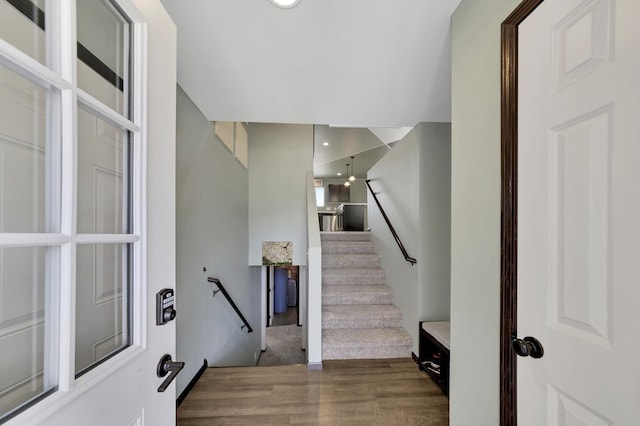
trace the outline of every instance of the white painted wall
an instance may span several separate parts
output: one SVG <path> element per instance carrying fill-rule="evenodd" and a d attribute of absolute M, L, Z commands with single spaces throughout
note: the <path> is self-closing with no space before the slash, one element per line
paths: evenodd
<path fill-rule="evenodd" d="M 445 320 L 450 318 L 450 267 L 451 183 L 451 125 L 447 123 L 421 123 L 416 128 L 420 142 L 420 171 L 419 186 L 420 210 L 419 227 L 420 243 L 418 263 L 419 275 L 418 320 Z"/>
<path fill-rule="evenodd" d="M 249 252 L 248 257 L 250 265 L 262 265 L 262 241 L 293 241 L 293 264 L 298 265 L 307 265 L 306 171 L 312 170 L 313 152 L 313 125 L 267 124 L 251 123 L 249 127 L 249 227 Z"/>
<path fill-rule="evenodd" d="M 500 279 L 500 24 L 517 5 L 519 0 L 464 0 L 453 15 L 452 88 L 452 155 L 451 340 L 450 425 L 494 425 L 499 423 L 499 345 Z"/>
<path fill-rule="evenodd" d="M 201 113 L 180 87 L 177 88 L 177 207 L 177 319 L 177 359 L 186 362 L 185 368 L 177 378 L 179 395 L 207 358 L 209 366 L 248 365 L 255 364 L 254 355 L 260 351 L 260 280 L 250 273 L 248 263 L 248 172 L 214 134 L 212 125 Z M 208 275 L 219 278 L 255 331 L 251 333 L 241 329 L 242 322 L 221 293 L 212 298 L 213 284 L 207 282 Z"/>
<path fill-rule="evenodd" d="M 368 172 L 371 186 L 410 256 L 415 257 L 419 263 L 420 236 L 418 232 L 419 226 L 419 144 L 417 131 L 413 129 L 399 142 L 375 165 Z M 408 263 L 404 258 L 371 195 L 369 195 L 368 219 L 377 253 L 382 257 L 381 264 L 387 275 L 387 284 L 393 288 L 394 302 L 403 312 L 403 326 L 413 338 L 413 351 L 417 353 L 418 343 L 418 296 L 419 268 Z"/>
<path fill-rule="evenodd" d="M 305 319 L 303 329 L 303 337 L 307 363 L 310 369 L 322 369 L 322 306 L 320 302 L 322 298 L 322 251 L 319 224 L 315 219 L 317 213 L 313 180 L 313 174 L 310 169 L 307 173 L 307 181 L 306 212 L 308 216 L 307 221 L 309 225 L 307 229 L 308 235 L 308 266 L 301 268 L 300 275 L 304 277 L 300 283 L 303 290 L 300 295 L 307 299 L 300 299 L 304 308 L 301 313 Z"/>
<path fill-rule="evenodd" d="M 418 355 L 418 321 L 423 320 L 449 320 L 450 260 L 450 125 L 446 123 L 421 123 L 412 130 L 368 172 L 371 185 L 403 243 L 409 255 L 417 259 L 417 265 L 411 266 L 404 258 L 373 199 L 369 194 L 369 224 L 376 247 L 376 252 L 382 256 L 382 266 L 387 274 L 387 282 L 394 290 L 394 303 L 403 311 L 403 326 L 411 335 L 414 341 L 413 351 Z"/>

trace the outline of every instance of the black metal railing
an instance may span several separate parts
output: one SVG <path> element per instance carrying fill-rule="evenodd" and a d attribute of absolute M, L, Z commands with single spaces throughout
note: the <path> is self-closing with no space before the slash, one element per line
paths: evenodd
<path fill-rule="evenodd" d="M 390 221 L 385 211 L 381 205 L 376 195 L 371 187 L 369 178 L 365 182 L 379 209 L 394 238 L 400 249 L 403 255 L 405 260 L 409 262 L 412 266 L 417 263 L 416 259 L 408 255 L 407 251 Z"/>
<path fill-rule="evenodd" d="M 214 290 L 213 294 L 214 298 L 218 292 L 221 292 L 238 315 L 243 322 L 244 323 L 241 327 L 242 330 L 245 326 L 250 334 L 253 330 L 252 328 L 233 300 L 219 279 L 212 277 L 208 277 L 207 281 L 216 284 L 219 290 Z"/>

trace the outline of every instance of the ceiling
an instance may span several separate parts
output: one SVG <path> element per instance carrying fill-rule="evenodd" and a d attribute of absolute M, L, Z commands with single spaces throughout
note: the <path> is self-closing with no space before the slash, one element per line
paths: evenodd
<path fill-rule="evenodd" d="M 340 177 L 336 173 L 342 173 L 342 177 L 346 176 L 348 162 L 350 172 L 357 178 L 366 178 L 367 172 L 384 155 L 392 148 L 382 142 L 372 132 L 365 128 L 337 128 L 324 125 L 316 125 L 314 131 L 314 162 L 313 169 L 315 177 L 320 178 Z"/>
<path fill-rule="evenodd" d="M 352 0 L 303 0 L 293 9 L 276 8 L 269 0 L 161 0 L 178 27 L 178 82 L 209 120 L 287 123 L 303 123 L 385 127 L 413 126 L 419 122 L 450 122 L 450 16 L 461 0 L 396 0 L 392 1 Z"/>

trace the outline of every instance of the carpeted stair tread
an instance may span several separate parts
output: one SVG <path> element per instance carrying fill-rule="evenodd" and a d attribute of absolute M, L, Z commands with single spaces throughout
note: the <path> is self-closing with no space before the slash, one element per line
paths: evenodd
<path fill-rule="evenodd" d="M 328 305 L 349 305 L 370 304 L 379 305 L 392 303 L 393 293 L 391 287 L 384 285 L 365 285 L 349 286 L 345 285 L 333 286 L 323 286 L 322 293 L 322 302 L 323 306 Z"/>
<path fill-rule="evenodd" d="M 402 313 L 396 306 L 389 304 L 387 305 L 332 305 L 324 306 L 322 314 L 322 325 L 323 329 L 351 328 L 364 328 L 401 327 Z"/>
<path fill-rule="evenodd" d="M 322 272 L 322 285 L 367 285 L 386 284 L 386 274 L 384 270 L 379 268 L 366 268 L 362 269 L 354 268 L 338 268 L 334 269 L 324 269 Z"/>
<path fill-rule="evenodd" d="M 375 328 L 371 329 L 329 329 L 323 331 L 322 347 L 323 359 L 362 359 L 385 358 L 402 358 L 411 356 L 412 340 L 410 335 L 402 328 Z"/>
<path fill-rule="evenodd" d="M 322 243 L 322 254 L 344 254 L 348 253 L 353 254 L 375 254 L 375 246 L 373 242 L 369 241 L 326 241 Z"/>
<path fill-rule="evenodd" d="M 322 254 L 322 269 L 349 268 L 380 268 L 380 256 L 376 254 Z"/>
<path fill-rule="evenodd" d="M 375 254 L 375 246 L 368 232 L 322 232 L 322 326 L 323 330 L 322 347 L 322 358 L 327 360 L 332 359 L 360 359 L 405 358 L 410 357 L 413 345 L 412 338 L 402 327 L 402 313 L 393 303 L 393 290 L 386 282 L 386 273 L 381 267 L 380 255 Z"/>
<path fill-rule="evenodd" d="M 370 232 L 321 232 L 320 234 L 322 242 L 327 241 L 370 241 Z"/>

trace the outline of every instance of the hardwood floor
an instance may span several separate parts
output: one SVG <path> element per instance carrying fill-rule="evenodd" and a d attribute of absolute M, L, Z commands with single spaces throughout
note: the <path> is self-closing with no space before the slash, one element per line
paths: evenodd
<path fill-rule="evenodd" d="M 209 368 L 179 408 L 177 414 L 177 426 L 228 425 L 276 425 L 299 424 L 334 425 L 448 425 L 448 399 L 434 382 L 410 359 L 394 359 L 390 360 L 369 360 L 325 361 L 323 371 L 309 371 L 306 365 L 263 367 Z"/>

